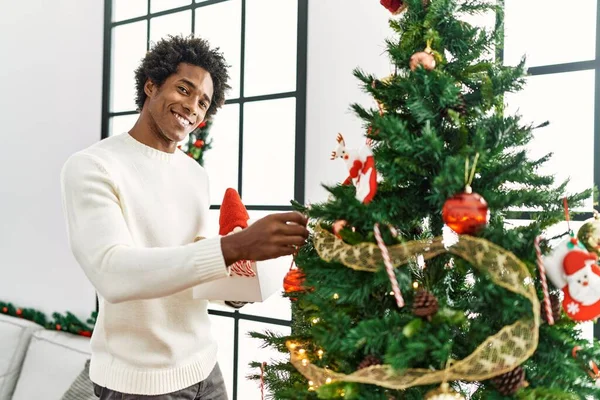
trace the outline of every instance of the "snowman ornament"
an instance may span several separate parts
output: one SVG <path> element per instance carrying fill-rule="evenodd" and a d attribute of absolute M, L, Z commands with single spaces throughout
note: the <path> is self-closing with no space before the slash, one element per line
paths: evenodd
<path fill-rule="evenodd" d="M 598 255 L 588 252 L 582 244 L 574 236 L 561 242 L 548 256 L 544 257 L 544 263 L 547 275 L 552 283 L 563 291 L 564 297 L 562 304 L 563 308 L 569 317 L 576 321 L 587 321 L 596 319 L 600 314 L 600 268 L 598 264 Z"/>

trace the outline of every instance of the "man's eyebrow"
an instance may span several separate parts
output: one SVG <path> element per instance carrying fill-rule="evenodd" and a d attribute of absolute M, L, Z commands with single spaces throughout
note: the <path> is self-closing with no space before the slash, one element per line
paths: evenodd
<path fill-rule="evenodd" d="M 197 86 L 192 82 L 185 78 L 181 78 L 180 81 L 191 87 L 194 90 L 198 89 L 197 88 Z"/>

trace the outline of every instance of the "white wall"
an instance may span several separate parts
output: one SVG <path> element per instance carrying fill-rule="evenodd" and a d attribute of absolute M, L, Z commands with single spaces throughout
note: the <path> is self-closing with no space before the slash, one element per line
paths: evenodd
<path fill-rule="evenodd" d="M 70 154 L 100 139 L 103 35 L 103 2 L 74 0 L 34 0 L 22 1 L 0 0 L 0 127 L 0 301 L 9 301 L 18 306 L 37 308 L 50 316 L 51 312 L 69 310 L 86 319 L 95 308 L 94 291 L 73 258 L 68 247 L 60 199 L 59 175 L 62 165 Z"/>
<path fill-rule="evenodd" d="M 372 97 L 362 91 L 359 85 L 361 82 L 352 75 L 353 68 L 358 67 L 381 78 L 388 76 L 394 71 L 386 53 L 385 39 L 393 35 L 388 23 L 391 14 L 376 1 L 350 0 L 309 0 L 308 33 L 307 103 L 306 118 L 307 149 L 306 154 L 306 201 L 312 203 L 326 200 L 327 192 L 321 187 L 321 183 L 332 184 L 343 181 L 348 175 L 342 160 L 330 161 L 330 155 L 336 144 L 336 136 L 339 131 L 343 134 L 348 147 L 358 147 L 364 144 L 362 124 L 349 108 L 352 102 L 375 107 L 375 103 Z"/>

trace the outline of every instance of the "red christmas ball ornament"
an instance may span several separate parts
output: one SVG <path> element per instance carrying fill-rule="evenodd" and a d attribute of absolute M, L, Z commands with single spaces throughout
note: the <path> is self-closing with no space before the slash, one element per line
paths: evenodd
<path fill-rule="evenodd" d="M 471 187 L 467 185 L 465 192 L 457 194 L 446 201 L 443 207 L 442 212 L 443 221 L 455 232 L 459 234 L 474 234 L 480 231 L 489 221 L 490 215 L 487 203 L 483 197 L 477 193 L 473 193 Z"/>
<path fill-rule="evenodd" d="M 81 336 L 90 337 L 92 336 L 92 332 L 91 331 L 83 330 L 85 331 L 81 331 L 80 334 Z"/>
<path fill-rule="evenodd" d="M 284 291 L 287 293 L 304 291 L 306 289 L 302 286 L 305 280 L 305 274 L 298 268 L 291 268 L 287 273 L 284 279 L 283 283 Z"/>
<path fill-rule="evenodd" d="M 189 152 L 186 154 L 190 157 L 194 158 L 193 154 L 190 152 Z"/>
<path fill-rule="evenodd" d="M 404 1 L 400 0 L 380 0 L 380 4 L 393 14 L 396 15 L 400 13 L 405 10 L 407 6 Z"/>
<path fill-rule="evenodd" d="M 8 308 L 7 307 L 3 307 L 2 310 L 3 313 L 7 313 L 8 312 Z"/>
<path fill-rule="evenodd" d="M 19 316 L 21 316 L 23 312 L 20 308 L 16 310 L 16 314 Z"/>
<path fill-rule="evenodd" d="M 199 129 L 204 128 L 207 124 L 206 120 L 205 120 L 201 122 L 198 126 Z"/>
<path fill-rule="evenodd" d="M 56 324 L 55 329 L 60 331 L 62 328 L 63 327 L 59 324 Z"/>
<path fill-rule="evenodd" d="M 204 145 L 204 141 L 200 139 L 199 139 L 195 141 L 194 146 L 198 148 L 200 148 Z"/>

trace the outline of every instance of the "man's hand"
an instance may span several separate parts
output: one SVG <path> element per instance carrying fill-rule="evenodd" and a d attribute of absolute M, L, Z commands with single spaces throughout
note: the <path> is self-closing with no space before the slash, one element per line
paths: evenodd
<path fill-rule="evenodd" d="M 306 228 L 307 220 L 302 214 L 295 212 L 288 212 L 269 215 L 257 221 L 242 231 L 222 237 L 221 245 L 226 265 L 230 265 L 239 260 L 248 260 L 259 261 L 277 258 L 295 253 L 297 247 L 304 245 L 309 233 Z"/>

